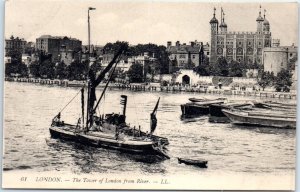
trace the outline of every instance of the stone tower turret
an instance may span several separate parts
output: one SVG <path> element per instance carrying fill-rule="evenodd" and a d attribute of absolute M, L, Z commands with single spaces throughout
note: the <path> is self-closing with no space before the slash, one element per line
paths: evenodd
<path fill-rule="evenodd" d="M 211 29 L 211 40 L 210 51 L 211 55 L 210 58 L 210 62 L 213 63 L 216 61 L 216 51 L 217 41 L 218 27 L 218 23 L 219 23 L 215 16 L 216 7 L 215 9 L 214 7 L 214 12 L 213 17 L 210 21 Z"/>

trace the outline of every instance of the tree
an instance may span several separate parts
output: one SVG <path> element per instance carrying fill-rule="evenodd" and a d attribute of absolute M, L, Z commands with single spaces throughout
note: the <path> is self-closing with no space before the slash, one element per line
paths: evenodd
<path fill-rule="evenodd" d="M 173 73 L 178 71 L 179 70 L 177 58 L 176 58 L 172 60 L 169 60 L 169 68 L 168 66 L 169 70 L 169 73 L 173 74 Z"/>
<path fill-rule="evenodd" d="M 73 62 L 67 67 L 67 71 L 68 75 L 67 76 L 69 80 L 82 80 L 86 78 L 87 72 L 88 63 L 87 62 L 83 63 L 80 63 L 79 61 L 75 61 Z"/>
<path fill-rule="evenodd" d="M 39 72 L 40 76 L 44 78 L 48 78 L 53 79 L 55 76 L 55 64 L 51 62 L 51 60 L 49 59 L 44 61 L 43 61 L 40 66 L 39 68 Z"/>
<path fill-rule="evenodd" d="M 66 79 L 68 74 L 67 75 L 67 71 L 66 68 L 67 70 L 67 65 L 62 61 L 60 62 L 58 62 L 55 67 L 55 77 L 59 79 Z"/>
<path fill-rule="evenodd" d="M 219 57 L 216 62 L 211 64 L 209 67 L 209 71 L 210 75 L 221 76 L 228 76 L 229 73 L 228 68 L 229 67 L 225 57 Z"/>
<path fill-rule="evenodd" d="M 40 64 L 36 61 L 32 62 L 29 66 L 29 70 L 30 74 L 34 77 L 38 77 L 36 78 L 40 77 L 40 71 L 39 73 Z"/>
<path fill-rule="evenodd" d="M 161 74 L 165 74 L 170 72 L 169 69 L 169 62 L 170 62 L 168 53 L 165 46 L 153 44 L 149 43 L 150 44 L 139 44 L 134 46 L 130 46 L 127 50 L 125 54 L 125 55 L 130 56 L 135 56 L 142 55 L 147 52 L 151 58 L 151 56 L 154 56 L 157 60 L 157 61 L 159 64 L 159 71 L 157 71 Z M 118 48 L 122 42 L 117 41 L 116 43 L 107 43 L 103 48 L 105 53 L 114 53 Z"/>
<path fill-rule="evenodd" d="M 14 62 L 21 62 L 22 60 L 22 53 L 20 49 L 12 49 L 7 52 L 6 56 L 11 57 L 12 64 Z"/>
<path fill-rule="evenodd" d="M 104 53 L 108 53 L 115 54 L 120 48 L 122 46 L 125 44 L 127 44 L 128 47 L 128 42 L 118 41 L 114 43 L 107 43 L 103 48 Z M 127 55 L 128 54 L 128 50 L 126 50 Z"/>
<path fill-rule="evenodd" d="M 260 67 L 260 66 L 255 59 L 254 63 L 249 63 L 247 67 L 247 69 L 259 69 Z"/>
<path fill-rule="evenodd" d="M 208 57 L 204 55 L 204 58 L 202 63 L 198 63 L 200 64 L 196 67 L 194 69 L 195 72 L 202 76 L 209 76 L 210 74 L 209 59 Z"/>
<path fill-rule="evenodd" d="M 259 65 L 258 68 L 258 77 L 261 78 L 264 72 L 264 66 L 263 65 Z"/>
<path fill-rule="evenodd" d="M 229 76 L 234 77 L 242 77 L 244 74 L 246 70 L 244 65 L 243 64 L 233 60 L 229 63 Z"/>
<path fill-rule="evenodd" d="M 267 72 L 263 72 L 260 79 L 259 79 L 258 83 L 263 89 L 263 90 L 268 86 L 273 86 L 275 79 L 274 73 L 272 72 L 273 73 Z"/>
<path fill-rule="evenodd" d="M 290 87 L 292 84 L 292 75 L 289 70 L 283 69 L 277 74 L 277 75 L 276 79 L 275 84 L 276 91 L 281 91 L 288 92 L 290 91 Z"/>
<path fill-rule="evenodd" d="M 151 76 L 151 77 L 150 81 L 154 81 L 154 76 L 158 74 L 159 74 L 160 69 L 160 65 L 158 61 L 154 60 L 156 61 L 151 61 L 147 66 L 147 74 L 150 74 Z"/>
<path fill-rule="evenodd" d="M 138 83 L 143 82 L 143 66 L 139 64 L 135 64 L 131 65 L 131 66 L 128 71 L 128 75 L 130 83 Z"/>
<path fill-rule="evenodd" d="M 21 77 L 25 77 L 28 76 L 28 69 L 26 65 L 16 61 L 11 62 L 13 63 L 7 63 L 5 66 L 5 75 L 8 76 L 12 76 L 17 74 L 17 75 Z"/>

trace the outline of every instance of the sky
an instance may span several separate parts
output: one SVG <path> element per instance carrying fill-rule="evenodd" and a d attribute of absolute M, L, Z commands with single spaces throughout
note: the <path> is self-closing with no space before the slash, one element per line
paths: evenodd
<path fill-rule="evenodd" d="M 209 22 L 213 15 L 213 8 L 216 7 L 216 16 L 220 22 L 220 10 L 222 6 L 225 13 L 225 21 L 228 26 L 228 31 L 256 31 L 256 19 L 259 13 L 259 6 L 262 5 L 262 16 L 264 8 L 266 11 L 266 17 L 270 23 L 270 27 L 273 39 L 280 39 L 281 45 L 287 45 L 298 44 L 298 9 L 296 3 L 264 3 L 260 4 L 256 3 L 214 3 L 192 2 L 169 2 L 147 1 L 102 1 L 78 0 L 74 1 L 70 0 L 7 0 L 5 10 L 5 38 L 9 38 L 12 35 L 23 38 L 28 41 L 33 41 L 41 35 L 70 36 L 82 40 L 83 44 L 87 44 L 87 13 L 88 7 L 93 7 L 97 9 L 90 12 L 91 24 L 91 44 L 104 45 L 108 42 L 114 42 L 118 40 L 127 41 L 133 45 L 140 43 L 154 43 L 162 45 L 166 45 L 168 40 L 174 42 L 178 40 L 182 43 L 188 43 L 195 40 L 206 42 L 210 42 L 210 26 Z"/>

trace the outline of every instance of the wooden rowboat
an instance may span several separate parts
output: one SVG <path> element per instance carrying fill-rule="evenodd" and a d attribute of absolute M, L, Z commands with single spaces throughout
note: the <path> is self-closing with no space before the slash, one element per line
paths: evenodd
<path fill-rule="evenodd" d="M 201 159 L 197 160 L 191 159 L 182 158 L 178 158 L 178 162 L 179 164 L 183 163 L 187 165 L 192 165 L 202 168 L 207 168 L 207 161 L 205 160 L 199 160 Z"/>

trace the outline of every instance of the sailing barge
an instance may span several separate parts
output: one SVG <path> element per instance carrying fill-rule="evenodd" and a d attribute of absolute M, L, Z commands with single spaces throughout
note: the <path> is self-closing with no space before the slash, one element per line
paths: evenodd
<path fill-rule="evenodd" d="M 128 44 L 122 44 L 112 60 L 106 68 L 96 77 L 94 70 L 89 70 L 88 78 L 86 110 L 85 109 L 85 86 L 80 90 L 81 94 L 81 99 L 82 117 L 78 119 L 77 125 L 68 124 L 61 120 L 61 114 L 62 110 L 53 118 L 51 126 L 49 129 L 51 137 L 57 139 L 67 140 L 83 144 L 97 147 L 113 149 L 128 153 L 148 154 L 152 154 L 168 158 L 168 156 L 164 151 L 164 146 L 168 143 L 168 139 L 153 135 L 153 133 L 156 127 L 156 113 L 159 101 L 159 99 L 151 115 L 151 130 L 149 135 L 139 130 L 138 132 L 133 128 L 126 125 L 125 120 L 125 113 L 126 105 L 123 100 L 120 104 L 124 104 L 124 113 L 116 118 L 116 116 L 109 115 L 105 118 L 96 115 L 96 110 L 112 78 L 113 74 L 122 54 L 127 48 Z M 103 81 L 105 76 L 110 71 L 111 71 L 109 79 L 106 83 L 106 85 L 95 106 L 96 98 L 96 87 Z M 86 119 L 85 116 L 85 110 L 86 112 Z M 112 118 L 115 121 L 111 121 Z"/>
<path fill-rule="evenodd" d="M 104 148 L 115 149 L 120 151 L 136 153 L 145 154 L 159 154 L 160 152 L 158 148 L 159 146 L 158 142 L 156 142 L 149 138 L 144 138 L 128 137 L 126 138 L 125 136 L 117 138 L 115 134 L 91 131 L 87 132 L 76 132 L 76 126 L 68 124 L 62 125 L 55 125 L 50 128 L 50 133 L 52 138 L 67 140 L 91 146 Z"/>

